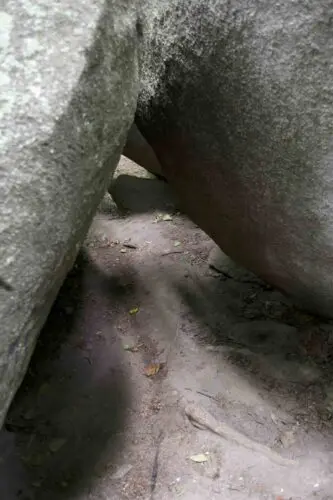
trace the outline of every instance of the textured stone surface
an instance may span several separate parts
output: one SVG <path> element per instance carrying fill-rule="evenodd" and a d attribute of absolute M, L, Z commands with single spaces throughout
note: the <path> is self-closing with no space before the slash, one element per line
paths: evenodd
<path fill-rule="evenodd" d="M 332 167 L 333 145 L 333 74 L 332 1 L 305 2 L 301 0 L 231 2 L 220 0 L 170 0 L 166 9 L 165 2 L 153 1 L 148 13 L 147 54 L 144 65 L 136 124 L 155 152 L 165 175 L 176 189 L 186 211 L 216 242 L 230 257 L 291 296 L 299 304 L 310 310 L 332 317 L 333 289 L 333 176 Z"/>
<path fill-rule="evenodd" d="M 135 4 L 129 0 L 96 0 L 85 2 L 37 0 L 6 0 L 1 4 L 0 19 L 1 32 L 0 39 L 1 74 L 0 165 L 0 309 L 1 331 L 0 354 L 0 425 L 25 372 L 38 335 L 60 286 L 75 257 L 106 187 L 112 171 L 116 166 L 129 128 L 132 122 L 137 98 L 141 31 Z"/>
<path fill-rule="evenodd" d="M 158 176 L 162 176 L 161 166 L 158 161 L 154 152 L 147 142 L 143 137 L 134 123 L 131 127 L 127 137 L 125 146 L 123 151 L 123 155 L 127 157 L 139 165 L 143 167 L 153 174 Z"/>
<path fill-rule="evenodd" d="M 305 3 L 301 0 L 274 2 L 211 0 L 146 0 L 141 3 L 128 0 L 95 0 L 91 2 L 6 0 L 1 4 L 0 19 L 1 94 L 0 163 L 0 315 L 2 330 L 0 349 L 0 422 L 4 417 L 10 401 L 24 374 L 38 334 L 61 283 L 73 261 L 118 160 L 134 115 L 140 80 L 141 86 L 135 123 L 154 151 L 153 157 L 177 191 L 182 207 L 216 242 L 231 258 L 289 294 L 304 307 L 332 317 L 333 286 L 332 280 L 333 230 L 332 191 L 333 45 L 331 21 L 332 1 Z"/>

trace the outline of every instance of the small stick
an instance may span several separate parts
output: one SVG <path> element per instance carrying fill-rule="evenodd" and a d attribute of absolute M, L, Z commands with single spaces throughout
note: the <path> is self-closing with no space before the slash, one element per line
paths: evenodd
<path fill-rule="evenodd" d="M 218 399 L 214 396 L 208 393 L 207 393 L 200 391 L 196 391 L 197 393 L 206 397 L 212 399 L 216 401 L 218 401 Z"/>
<path fill-rule="evenodd" d="M 159 464 L 158 461 L 160 450 L 160 446 L 163 439 L 164 435 L 163 431 L 161 430 L 157 439 L 156 449 L 153 464 L 153 466 L 151 478 L 151 494 L 150 499 L 153 500 L 157 482 Z"/>
<path fill-rule="evenodd" d="M 138 247 L 137 245 L 130 243 L 123 243 L 123 247 L 125 247 L 131 249 L 137 249 Z"/>
<path fill-rule="evenodd" d="M 185 253 L 181 250 L 173 250 L 175 251 L 170 251 L 160 254 L 161 257 L 166 256 L 173 254 L 180 254 Z"/>

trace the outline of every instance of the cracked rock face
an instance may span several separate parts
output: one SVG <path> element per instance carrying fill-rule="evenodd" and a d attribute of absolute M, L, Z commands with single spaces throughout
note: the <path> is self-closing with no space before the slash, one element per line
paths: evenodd
<path fill-rule="evenodd" d="M 72 264 L 119 158 L 135 111 L 139 80 L 139 65 L 141 41 L 137 8 L 130 0 L 96 0 L 85 2 L 39 0 L 38 2 L 5 0 L 0 11 L 1 105 L 0 136 L 0 255 L 0 307 L 1 329 L 0 358 L 0 424 L 2 423 L 9 405 L 24 375 L 34 348 L 36 339 L 65 276 Z"/>

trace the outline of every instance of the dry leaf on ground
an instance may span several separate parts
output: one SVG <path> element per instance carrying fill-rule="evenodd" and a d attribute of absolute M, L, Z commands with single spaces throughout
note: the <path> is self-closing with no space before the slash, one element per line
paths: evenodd
<path fill-rule="evenodd" d="M 151 377 L 157 374 L 159 371 L 161 367 L 161 364 L 157 362 L 158 363 L 150 363 L 145 366 L 144 371 L 144 372 L 147 377 Z"/>
<path fill-rule="evenodd" d="M 207 454 L 196 454 L 198 455 L 194 455 L 190 456 L 190 460 L 197 463 L 203 463 L 208 461 L 208 457 Z"/>
<path fill-rule="evenodd" d="M 124 350 L 131 352 L 138 352 L 141 346 L 142 348 L 143 344 L 131 345 L 126 344 L 123 346 Z"/>

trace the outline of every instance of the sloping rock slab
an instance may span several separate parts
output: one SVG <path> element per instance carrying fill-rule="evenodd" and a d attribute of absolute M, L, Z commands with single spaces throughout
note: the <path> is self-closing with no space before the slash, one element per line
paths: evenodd
<path fill-rule="evenodd" d="M 0 15 L 1 34 L 0 41 L 0 77 L 1 99 L 0 140 L 0 315 L 1 331 L 0 354 L 0 426 L 11 401 L 26 371 L 37 337 L 66 274 L 72 265 L 97 207 L 106 189 L 111 174 L 119 159 L 128 130 L 133 120 L 137 97 L 141 32 L 136 3 L 129 0 L 91 0 L 87 1 L 57 0 L 5 0 Z"/>

